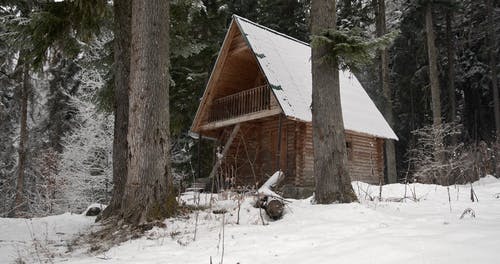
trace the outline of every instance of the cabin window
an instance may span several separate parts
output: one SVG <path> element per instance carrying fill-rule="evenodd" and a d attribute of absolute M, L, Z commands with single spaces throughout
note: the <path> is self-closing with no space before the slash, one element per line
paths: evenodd
<path fill-rule="evenodd" d="M 353 149 L 352 142 L 350 141 L 346 141 L 346 149 L 348 160 L 348 161 L 352 161 L 353 159 Z"/>

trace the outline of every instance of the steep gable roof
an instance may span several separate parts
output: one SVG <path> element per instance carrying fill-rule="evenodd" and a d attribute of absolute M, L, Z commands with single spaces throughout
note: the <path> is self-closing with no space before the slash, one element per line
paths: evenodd
<path fill-rule="evenodd" d="M 311 123 L 312 117 L 310 108 L 312 99 L 311 48 L 308 44 L 235 15 L 234 18 L 247 41 L 267 79 L 284 113 L 287 117 Z M 354 75 L 347 71 L 340 71 L 340 86 L 342 109 L 345 129 L 384 138 L 398 139 L 396 135 Z"/>
<path fill-rule="evenodd" d="M 192 129 L 198 125 L 203 111 L 206 111 L 206 104 L 209 99 L 214 80 L 220 73 L 221 65 L 227 56 L 227 52 L 223 50 L 236 25 L 250 48 L 267 80 L 284 114 L 289 118 L 305 122 L 312 122 L 311 107 L 312 97 L 311 50 L 308 44 L 238 16 L 234 16 L 223 44 L 223 48 L 220 53 L 192 125 Z M 378 137 L 392 139 L 398 139 L 382 115 L 354 75 L 347 71 L 340 71 L 340 88 L 344 125 L 345 129 Z"/>

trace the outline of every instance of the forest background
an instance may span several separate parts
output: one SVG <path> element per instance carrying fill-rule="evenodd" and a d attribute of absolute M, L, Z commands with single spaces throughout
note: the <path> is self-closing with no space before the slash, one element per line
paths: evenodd
<path fill-rule="evenodd" d="M 112 184 L 113 102 L 113 8 L 102 1 L 70 1 L 58 2 L 1 0 L 0 6 L 0 161 L 0 210 L 0 217 L 8 216 L 13 210 L 19 169 L 24 170 L 26 216 L 41 216 L 69 211 L 80 212 L 93 202 L 108 203 L 111 196 Z M 500 2 L 467 0 L 458 2 L 433 0 L 432 9 L 443 119 L 450 125 L 442 130 L 448 153 L 447 163 L 453 164 L 448 171 L 472 168 L 474 177 L 495 173 L 497 142 L 494 105 L 499 98 L 493 95 L 493 76 L 498 75 L 497 65 L 500 51 L 494 43 L 500 43 Z M 201 155 L 197 154 L 199 141 L 189 136 L 189 128 L 233 13 L 310 43 L 310 2 L 302 0 L 175 0 L 171 2 L 170 61 L 170 96 L 173 174 L 176 184 L 186 186 L 195 178 L 207 176 L 214 161 L 213 145 L 208 141 L 202 141 Z M 399 138 L 396 143 L 397 181 L 417 179 L 431 181 L 436 179 L 422 179 L 422 168 L 427 167 L 425 138 L 434 137 L 436 132 L 427 130 L 433 121 L 432 114 L 425 22 L 425 9 L 419 1 L 396 0 L 386 2 L 387 31 L 398 33 L 388 48 L 393 119 L 392 126 Z M 368 37 L 377 36 L 375 0 L 340 0 L 337 4 L 339 29 L 358 30 Z M 355 73 L 381 111 L 387 103 L 382 90 L 379 58 L 364 66 Z M 459 177 L 463 172 L 454 178 L 458 181 L 472 180 Z M 26 54 L 30 56 L 30 61 L 22 61 Z M 197 170 L 198 162 L 201 166 L 201 176 Z M 25 158 L 20 162 L 20 149 Z M 487 21 L 491 12 L 492 21 Z"/>

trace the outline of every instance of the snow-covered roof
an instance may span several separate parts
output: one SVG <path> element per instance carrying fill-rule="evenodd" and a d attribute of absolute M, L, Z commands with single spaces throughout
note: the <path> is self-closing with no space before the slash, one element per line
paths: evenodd
<path fill-rule="evenodd" d="M 308 44 L 243 18 L 235 15 L 234 19 L 253 52 L 285 115 L 291 118 L 307 122 L 312 122 L 311 106 L 312 96 L 311 50 Z M 340 90 L 344 125 L 345 129 L 384 138 L 394 139 L 398 138 L 354 75 L 348 71 L 340 71 Z"/>

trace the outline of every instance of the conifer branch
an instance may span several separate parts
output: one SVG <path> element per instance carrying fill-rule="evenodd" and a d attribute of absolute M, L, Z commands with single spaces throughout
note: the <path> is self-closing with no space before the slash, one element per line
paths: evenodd
<path fill-rule="evenodd" d="M 371 64 L 376 55 L 376 51 L 384 48 L 391 44 L 397 35 L 399 31 L 394 31 L 377 38 L 369 38 L 363 35 L 360 29 L 344 30 L 326 29 L 319 35 L 312 36 L 312 46 L 315 47 L 323 45 L 327 48 L 327 54 L 323 57 L 323 61 L 327 63 L 338 62 L 341 69 L 350 69 L 354 71 L 359 70 L 359 66 Z"/>

